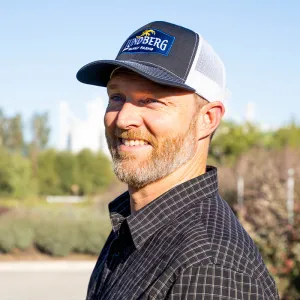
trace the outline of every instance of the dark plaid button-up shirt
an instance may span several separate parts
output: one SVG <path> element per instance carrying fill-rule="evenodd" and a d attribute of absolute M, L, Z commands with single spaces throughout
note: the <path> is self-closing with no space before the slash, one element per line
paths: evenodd
<path fill-rule="evenodd" d="M 196 299 L 224 300 L 231 299 L 260 300 L 279 299 L 274 281 L 267 270 L 255 245 L 238 221 L 229 206 L 218 194 L 217 169 L 209 166 L 206 173 L 198 177 L 176 186 L 156 199 L 140 210 L 131 214 L 128 191 L 113 201 L 109 206 L 113 229 L 100 255 L 90 279 L 87 296 L 87 300 L 152 299 Z"/>

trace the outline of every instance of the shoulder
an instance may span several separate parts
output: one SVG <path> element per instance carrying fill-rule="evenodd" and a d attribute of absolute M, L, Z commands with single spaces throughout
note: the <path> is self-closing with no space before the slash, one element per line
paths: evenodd
<path fill-rule="evenodd" d="M 169 299 L 201 299 L 220 299 L 220 297 L 225 300 L 233 299 L 278 300 L 279 299 L 276 287 L 274 283 L 270 283 L 269 285 L 264 285 L 261 281 L 246 274 L 237 272 L 237 271 L 221 266 L 215 265 L 204 265 L 206 266 L 191 267 L 184 269 L 177 277 L 168 293 L 169 295 Z"/>
<path fill-rule="evenodd" d="M 182 231 L 178 256 L 183 256 L 179 259 L 181 262 L 184 257 L 186 266 L 192 266 L 212 264 L 219 265 L 240 272 L 247 274 L 251 276 L 259 277 L 266 269 L 259 252 L 253 241 L 239 222 L 229 206 L 217 193 L 214 197 L 201 200 L 191 211 L 188 218 L 183 215 L 176 220 L 182 224 Z"/>
<path fill-rule="evenodd" d="M 181 226 L 181 238 L 178 242 L 178 251 L 176 255 L 176 261 L 181 263 L 177 270 L 177 275 L 185 277 L 190 275 L 195 271 L 200 277 L 206 276 L 211 279 L 212 274 L 218 278 L 234 278 L 233 282 L 239 282 L 250 283 L 263 293 L 268 292 L 276 294 L 275 282 L 269 273 L 256 246 L 251 238 L 240 223 L 227 203 L 216 193 L 215 197 L 201 200 L 197 206 L 190 209 L 187 219 L 183 214 L 177 221 Z"/>

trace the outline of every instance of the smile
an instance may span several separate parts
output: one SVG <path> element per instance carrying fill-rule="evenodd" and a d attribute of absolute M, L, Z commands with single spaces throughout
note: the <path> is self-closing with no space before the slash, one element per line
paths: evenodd
<path fill-rule="evenodd" d="M 139 140 L 125 139 L 121 139 L 121 143 L 126 146 L 132 147 L 139 146 L 149 145 L 149 143 L 147 141 L 143 140 Z"/>

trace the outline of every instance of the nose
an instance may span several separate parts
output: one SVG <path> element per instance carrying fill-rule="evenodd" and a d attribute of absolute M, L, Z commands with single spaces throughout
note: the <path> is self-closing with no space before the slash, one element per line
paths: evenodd
<path fill-rule="evenodd" d="M 121 129 L 129 129 L 136 128 L 142 125 L 142 118 L 140 115 L 138 107 L 129 102 L 126 102 L 118 113 L 116 125 Z"/>

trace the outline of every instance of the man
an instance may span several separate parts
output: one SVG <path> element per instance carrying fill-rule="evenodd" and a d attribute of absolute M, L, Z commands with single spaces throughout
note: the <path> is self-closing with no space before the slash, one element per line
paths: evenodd
<path fill-rule="evenodd" d="M 255 245 L 238 221 L 227 204 L 218 194 L 217 169 L 206 165 L 210 141 L 224 113 L 223 101 L 226 93 L 224 65 L 212 48 L 201 36 L 191 30 L 165 22 L 152 22 L 135 31 L 123 44 L 115 60 L 97 61 L 84 66 L 77 74 L 78 80 L 84 83 L 107 87 L 109 101 L 105 116 L 106 138 L 112 156 L 114 171 L 119 179 L 128 184 L 128 191 L 110 203 L 109 208 L 113 229 L 100 255 L 91 277 L 88 289 L 87 299 L 255 299 L 278 299 L 275 283 L 268 272 Z"/>

